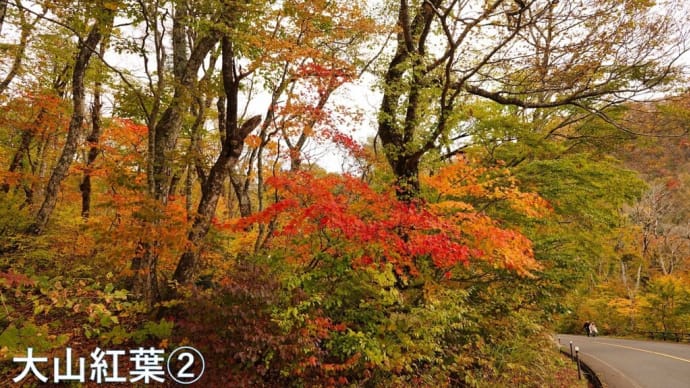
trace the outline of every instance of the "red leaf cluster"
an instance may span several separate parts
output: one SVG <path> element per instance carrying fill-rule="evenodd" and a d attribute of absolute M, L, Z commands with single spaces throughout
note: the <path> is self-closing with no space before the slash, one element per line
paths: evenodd
<path fill-rule="evenodd" d="M 472 256 L 480 256 L 481 252 L 465 245 L 459 226 L 432 213 L 420 203 L 405 203 L 397 200 L 393 192 L 383 193 L 376 192 L 355 177 L 330 175 L 319 179 L 305 172 L 272 177 L 266 182 L 278 190 L 283 199 L 264 211 L 242 220 L 235 226 L 240 229 L 254 223 L 268 223 L 278 216 L 279 226 L 272 241 L 275 248 L 289 249 L 287 256 L 298 263 L 313 265 L 319 254 L 324 253 L 333 257 L 349 259 L 353 266 L 392 264 L 398 273 L 417 274 L 417 261 L 423 258 L 429 258 L 435 267 L 443 269 L 450 268 L 460 263 L 467 264 Z"/>

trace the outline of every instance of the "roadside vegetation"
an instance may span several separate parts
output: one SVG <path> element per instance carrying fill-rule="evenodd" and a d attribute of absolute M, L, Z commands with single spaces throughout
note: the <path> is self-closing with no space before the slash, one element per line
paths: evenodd
<path fill-rule="evenodd" d="M 374 6 L 365 1 L 0 0 L 0 373 L 6 381 L 22 372 L 14 357 L 24 357 L 30 346 L 38 356 L 60 357 L 68 346 L 83 357 L 96 349 L 197 347 L 208 362 L 202 382 L 209 386 L 365 386 L 570 387 L 579 384 L 574 366 L 560 356 L 551 339 L 555 331 L 580 332 L 585 320 L 595 321 L 603 334 L 690 330 L 690 175 L 689 102 L 681 59 L 687 47 L 683 2 L 601 0 L 587 7 L 564 1 L 381 1 Z M 315 162 L 318 158 L 332 162 L 337 154 L 343 162 L 338 172 Z M 358 103 L 369 98 L 376 103 L 370 112 Z"/>

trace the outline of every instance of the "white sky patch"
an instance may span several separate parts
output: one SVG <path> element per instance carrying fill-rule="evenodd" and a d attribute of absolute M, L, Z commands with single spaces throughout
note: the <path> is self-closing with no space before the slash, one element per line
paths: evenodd
<path fill-rule="evenodd" d="M 338 126 L 337 130 L 351 137 L 364 146 L 377 134 L 377 115 L 383 94 L 374 88 L 375 78 L 367 73 L 362 78 L 352 83 L 346 84 L 339 88 L 332 97 L 333 104 L 341 105 L 361 114 L 361 121 L 343 123 Z M 340 147 L 328 141 L 327 144 L 319 145 L 319 147 L 324 148 L 323 152 L 311 152 L 319 156 L 313 160 L 319 165 L 330 172 L 344 173 L 351 171 L 354 165 L 351 156 Z"/>

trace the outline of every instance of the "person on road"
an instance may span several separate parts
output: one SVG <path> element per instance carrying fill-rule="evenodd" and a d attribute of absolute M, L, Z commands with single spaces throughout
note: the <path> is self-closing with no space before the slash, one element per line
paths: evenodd
<path fill-rule="evenodd" d="M 586 321 L 583 326 L 583 328 L 585 332 L 588 337 L 590 336 L 590 322 L 588 321 Z"/>
<path fill-rule="evenodd" d="M 589 327 L 589 333 L 590 333 L 592 337 L 596 337 L 598 334 L 598 330 L 594 322 L 590 322 Z"/>

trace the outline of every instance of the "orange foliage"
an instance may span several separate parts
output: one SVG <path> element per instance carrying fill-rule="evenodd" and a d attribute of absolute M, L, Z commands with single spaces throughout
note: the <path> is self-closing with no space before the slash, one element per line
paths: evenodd
<path fill-rule="evenodd" d="M 36 136 L 44 136 L 59 131 L 65 131 L 68 125 L 70 116 L 67 102 L 54 94 L 49 92 L 39 92 L 37 93 L 27 93 L 20 97 L 13 99 L 7 104 L 0 107 L 0 126 L 5 126 L 23 131 L 33 132 Z"/>
<path fill-rule="evenodd" d="M 151 253 L 159 257 L 160 269 L 166 271 L 174 270 L 177 260 L 185 247 L 188 224 L 187 216 L 183 202 L 172 197 L 165 206 L 150 197 L 145 193 L 123 187 L 119 187 L 116 192 L 111 192 L 98 203 L 108 212 L 99 212 L 97 216 L 93 216 L 91 220 L 96 233 L 99 238 L 108 242 L 103 249 L 102 256 L 110 258 L 124 267 L 128 265 L 131 258 L 139 254 L 144 245 L 149 247 Z"/>
<path fill-rule="evenodd" d="M 467 202 L 473 199 L 480 199 L 484 202 L 506 201 L 512 209 L 529 217 L 541 217 L 547 215 L 551 210 L 550 204 L 536 193 L 528 193 L 520 191 L 517 180 L 512 176 L 507 168 L 477 166 L 464 158 L 458 158 L 454 163 L 443 168 L 431 177 L 421 178 L 424 183 L 436 190 L 442 200 L 437 203 L 435 207 L 450 210 L 471 211 L 475 208 Z"/>
<path fill-rule="evenodd" d="M 21 165 L 18 170 L 12 173 L 5 171 L 0 171 L 0 183 L 12 186 L 17 185 L 22 182 L 32 187 L 41 180 L 36 173 L 39 168 L 36 159 L 50 160 L 54 157 L 53 152 L 60 148 L 60 143 L 68 125 L 70 116 L 67 102 L 49 91 L 32 93 L 28 92 L 21 96 L 12 99 L 0 107 L 0 127 L 5 127 L 12 130 L 18 145 L 27 136 L 39 145 L 35 147 L 37 155 L 31 155 L 34 147 L 24 150 L 26 160 L 30 161 L 31 171 L 22 170 Z M 12 147 L 5 149 L 0 149 L 0 160 L 10 160 L 14 155 L 16 148 Z M 45 154 L 41 155 L 38 149 L 42 149 Z"/>
<path fill-rule="evenodd" d="M 520 191 L 517 181 L 506 168 L 476 166 L 464 158 L 460 158 L 433 175 L 422 179 L 424 183 L 436 190 L 439 200 L 429 206 L 435 214 L 454 220 L 455 224 L 460 225 L 471 246 L 484 252 L 484 258 L 497 267 L 513 270 L 523 275 L 528 275 L 531 270 L 541 268 L 534 259 L 531 241 L 518 231 L 500 227 L 500 223 L 474 207 L 475 202 L 487 206 L 494 203 L 505 202 L 515 211 L 529 217 L 543 217 L 551 211 L 551 205 L 536 193 L 528 193 Z"/>
<path fill-rule="evenodd" d="M 159 256 L 160 270 L 173 271 L 179 256 L 185 247 L 188 224 L 187 214 L 183 198 L 170 197 L 165 205 L 153 199 L 147 192 L 146 165 L 147 127 L 126 119 L 115 119 L 105 128 L 102 141 L 97 145 L 103 153 L 90 168 L 91 175 L 100 189 L 94 191 L 94 207 L 100 210 L 93 213 L 89 221 L 98 239 L 108 242 L 100 253 L 105 257 L 113 259 L 123 267 L 128 265 L 132 257 L 136 256 L 144 245 L 149 247 L 151 253 Z"/>

